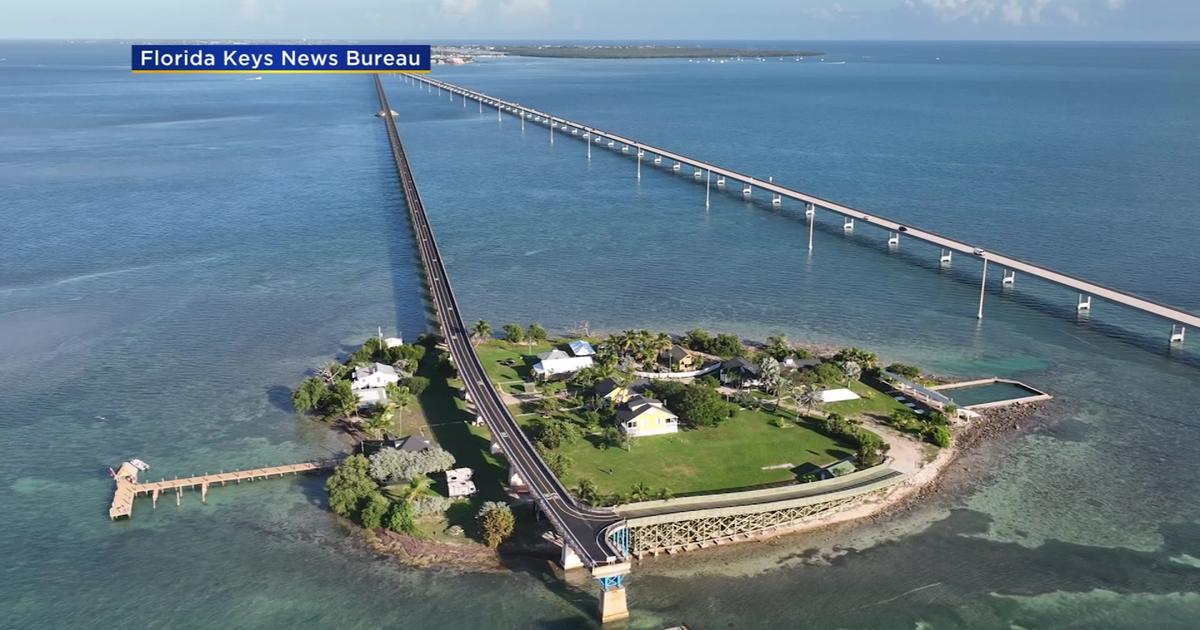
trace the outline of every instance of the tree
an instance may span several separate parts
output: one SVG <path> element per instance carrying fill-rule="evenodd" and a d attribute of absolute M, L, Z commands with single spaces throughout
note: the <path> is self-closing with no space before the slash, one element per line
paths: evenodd
<path fill-rule="evenodd" d="M 572 423 L 553 418 L 540 418 L 530 424 L 530 433 L 535 442 L 548 449 L 556 449 L 574 442 L 580 437 L 580 429 Z"/>
<path fill-rule="evenodd" d="M 413 517 L 411 508 L 408 503 L 402 501 L 393 503 L 385 521 L 387 528 L 393 532 L 411 534 L 416 531 L 416 527 Z"/>
<path fill-rule="evenodd" d="M 322 408 L 326 402 L 329 386 L 325 380 L 319 377 L 309 377 L 304 380 L 292 395 L 293 405 L 298 412 L 303 413 Z"/>
<path fill-rule="evenodd" d="M 674 372 L 674 366 L 669 354 L 672 349 L 674 344 L 669 335 L 665 333 L 658 333 L 651 341 L 651 345 L 656 356 L 661 356 L 666 353 L 668 357 L 668 367 Z"/>
<path fill-rule="evenodd" d="M 611 448 L 623 448 L 627 442 L 627 436 L 617 428 L 611 426 L 605 428 L 600 437 L 600 441 L 599 445 L 602 449 Z"/>
<path fill-rule="evenodd" d="M 382 526 L 385 517 L 390 507 L 390 503 L 380 492 L 374 492 L 366 498 L 360 514 L 360 520 L 363 527 L 370 529 L 374 529 Z"/>
<path fill-rule="evenodd" d="M 495 501 L 488 501 L 483 504 L 477 515 L 477 520 L 486 543 L 490 547 L 495 548 L 514 531 L 515 519 L 510 507 L 504 503 Z"/>
<path fill-rule="evenodd" d="M 352 389 L 350 381 L 339 381 L 329 390 L 328 394 L 330 405 L 344 417 L 358 419 L 358 409 L 359 401 L 358 394 Z"/>
<path fill-rule="evenodd" d="M 644 501 L 653 497 L 653 492 L 649 486 L 644 482 L 638 481 L 632 488 L 630 492 L 630 499 L 633 501 Z"/>
<path fill-rule="evenodd" d="M 415 398 L 407 386 L 394 383 L 389 383 L 386 387 L 386 391 L 388 399 L 389 407 L 394 408 L 397 414 L 397 431 L 403 434 L 403 411 L 413 403 Z"/>
<path fill-rule="evenodd" d="M 561 409 L 561 401 L 556 397 L 550 396 L 539 399 L 536 404 L 537 409 L 543 418 L 549 418 Z"/>
<path fill-rule="evenodd" d="M 858 441 L 857 452 L 857 458 L 860 464 L 864 467 L 869 467 L 879 465 L 882 461 L 888 445 L 881 440 L 878 436 L 871 432 L 859 429 L 856 435 Z"/>
<path fill-rule="evenodd" d="M 348 368 L 344 365 L 335 361 L 332 361 L 327 363 L 318 370 L 318 376 L 328 385 L 332 386 L 339 380 L 345 377 Z"/>
<path fill-rule="evenodd" d="M 693 329 L 686 332 L 681 340 L 685 346 L 693 350 L 707 352 L 708 345 L 711 337 L 708 332 L 702 329 Z"/>
<path fill-rule="evenodd" d="M 547 465 L 555 475 L 561 478 L 569 469 L 573 462 L 569 457 L 558 451 L 553 451 L 546 449 L 539 443 L 537 447 Z"/>
<path fill-rule="evenodd" d="M 529 325 L 525 335 L 531 351 L 533 345 L 545 341 L 547 338 L 547 332 L 539 323 L 533 323 Z"/>
<path fill-rule="evenodd" d="M 862 367 L 858 362 L 851 360 L 846 360 L 840 364 L 840 368 L 846 380 L 846 384 L 848 385 L 853 381 L 858 379 L 862 373 Z"/>
<path fill-rule="evenodd" d="M 720 395 L 713 389 L 699 385 L 693 384 L 687 386 L 677 405 L 676 411 L 682 420 L 695 427 L 708 427 L 715 426 L 731 416 L 734 408 L 731 404 L 722 399 Z"/>
<path fill-rule="evenodd" d="M 780 400 L 783 394 L 783 386 L 784 382 L 781 364 L 773 357 L 767 355 L 759 364 L 761 389 L 765 392 L 776 396 L 775 406 L 778 410 Z"/>
<path fill-rule="evenodd" d="M 858 364 L 864 369 L 870 370 L 876 368 L 878 364 L 878 358 L 874 353 L 861 349 L 860 348 L 844 348 L 840 350 L 834 355 L 833 360 L 839 363 L 843 363 L 847 361 L 853 361 Z"/>
<path fill-rule="evenodd" d="M 372 455 L 369 461 L 369 475 L 381 483 L 403 481 L 427 474 L 446 470 L 454 466 L 455 460 L 453 455 L 441 448 L 435 447 L 418 452 L 403 451 L 389 448 L 383 449 Z"/>
<path fill-rule="evenodd" d="M 818 389 L 814 384 L 802 382 L 794 385 L 792 391 L 793 398 L 800 407 L 810 412 L 821 401 Z"/>
<path fill-rule="evenodd" d="M 378 486 L 368 472 L 369 464 L 367 459 L 361 455 L 352 455 L 341 463 L 327 481 L 325 486 L 328 493 L 330 507 L 336 513 L 345 517 L 350 517 L 357 513 L 363 501 L 378 490 Z"/>
<path fill-rule="evenodd" d="M 706 351 L 724 358 L 731 358 L 743 354 L 744 348 L 740 338 L 735 335 L 722 333 L 713 338 L 710 342 Z"/>
<path fill-rule="evenodd" d="M 412 376 L 404 381 L 404 385 L 409 389 L 412 396 L 419 397 L 428 387 L 430 383 L 430 379 L 422 376 Z"/>
<path fill-rule="evenodd" d="M 472 338 L 475 343 L 481 343 L 491 338 L 493 330 L 490 324 L 484 320 L 479 320 L 472 326 Z"/>
<path fill-rule="evenodd" d="M 525 332 L 523 328 L 515 324 L 505 324 L 502 329 L 505 340 L 511 343 L 519 343 L 524 340 Z"/>
<path fill-rule="evenodd" d="M 767 343 L 763 350 L 767 354 L 778 361 L 782 361 L 793 355 L 793 351 L 785 335 L 780 334 L 767 337 Z"/>
<path fill-rule="evenodd" d="M 433 489 L 433 480 L 426 475 L 418 475 L 408 480 L 408 483 L 395 491 L 395 496 L 401 501 L 411 505 L 417 502 L 417 500 L 423 497 L 435 497 L 440 496 Z"/>
<path fill-rule="evenodd" d="M 380 409 L 375 413 L 369 415 L 363 425 L 364 428 L 369 435 L 377 438 L 393 426 L 394 410 L 390 404 Z"/>
<path fill-rule="evenodd" d="M 578 484 L 576 490 L 576 495 L 579 500 L 585 503 L 594 504 L 599 497 L 599 493 L 595 483 L 588 479 L 581 479 Z"/>

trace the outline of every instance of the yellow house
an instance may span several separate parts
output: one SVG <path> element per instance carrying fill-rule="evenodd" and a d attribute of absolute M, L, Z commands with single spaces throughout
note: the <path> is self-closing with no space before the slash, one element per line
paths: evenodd
<path fill-rule="evenodd" d="M 664 406 L 661 402 L 638 395 L 631 399 L 617 410 L 616 417 L 618 426 L 622 432 L 631 437 L 640 437 L 678 432 L 678 417 Z"/>
<path fill-rule="evenodd" d="M 663 355 L 663 361 L 670 367 L 672 371 L 683 372 L 691 371 L 698 368 L 700 363 L 699 357 L 690 351 L 678 345 L 673 345 L 670 350 Z"/>

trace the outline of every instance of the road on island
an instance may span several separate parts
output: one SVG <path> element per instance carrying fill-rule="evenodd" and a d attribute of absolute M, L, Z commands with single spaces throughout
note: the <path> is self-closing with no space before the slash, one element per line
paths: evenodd
<path fill-rule="evenodd" d="M 592 508 L 579 504 L 549 468 L 519 426 L 492 385 L 471 342 L 471 335 L 463 321 L 412 173 L 379 76 L 375 74 L 375 83 L 392 150 L 429 286 L 429 296 L 435 308 L 443 337 L 470 400 L 515 472 L 559 533 L 587 566 L 592 567 L 624 561 L 623 552 L 608 537 L 609 527 L 620 524 L 621 518 L 612 510 Z"/>

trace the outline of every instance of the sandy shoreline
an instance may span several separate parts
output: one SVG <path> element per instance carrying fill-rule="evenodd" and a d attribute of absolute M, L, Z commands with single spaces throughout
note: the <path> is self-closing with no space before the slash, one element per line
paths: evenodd
<path fill-rule="evenodd" d="M 1042 406 L 1037 403 L 989 410 L 956 433 L 953 445 L 939 450 L 937 455 L 908 478 L 878 495 L 826 513 L 819 514 L 791 525 L 778 528 L 767 534 L 737 542 L 763 542 L 783 536 L 826 529 L 839 525 L 856 523 L 889 517 L 915 506 L 919 500 L 939 492 L 947 472 L 961 456 L 994 439 L 1018 429 Z"/>

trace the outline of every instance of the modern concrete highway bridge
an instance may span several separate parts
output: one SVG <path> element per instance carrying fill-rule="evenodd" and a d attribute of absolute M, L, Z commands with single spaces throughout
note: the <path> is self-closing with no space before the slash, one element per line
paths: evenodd
<path fill-rule="evenodd" d="M 844 231 L 853 231 L 856 220 L 888 231 L 888 247 L 897 247 L 903 235 L 939 247 L 941 264 L 949 264 L 955 253 L 982 260 L 981 284 L 977 316 L 983 318 L 988 263 L 1000 265 L 1004 270 L 1002 284 L 1012 287 L 1018 272 L 1076 291 L 1080 295 L 1075 308 L 1081 312 L 1090 312 L 1094 296 L 1171 322 L 1170 344 L 1181 344 L 1187 327 L 1200 327 L 1200 315 L 1150 299 L 993 251 L 885 217 L 863 211 L 774 183 L 771 178 L 765 180 L 611 132 L 426 76 L 404 75 L 416 86 L 447 93 L 453 105 L 461 98 L 464 108 L 468 100 L 477 101 L 481 112 L 485 105 L 496 109 L 498 120 L 504 112 L 519 117 L 523 128 L 526 121 L 548 127 L 551 144 L 556 133 L 585 141 L 589 155 L 594 144 L 629 154 L 631 150 L 637 162 L 637 177 L 641 178 L 641 165 L 644 158 L 651 156 L 654 164 L 661 165 L 663 160 L 671 161 L 674 173 L 689 167 L 696 182 L 703 181 L 706 189 L 705 204 L 709 205 L 714 175 L 718 189 L 724 189 L 727 179 L 742 183 L 742 197 L 750 199 L 756 187 L 770 194 L 773 206 L 780 206 L 785 198 L 803 203 L 809 223 L 808 248 L 813 249 L 813 227 L 818 209 L 842 216 Z"/>

